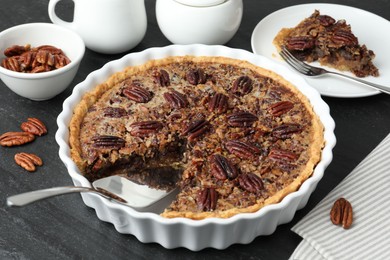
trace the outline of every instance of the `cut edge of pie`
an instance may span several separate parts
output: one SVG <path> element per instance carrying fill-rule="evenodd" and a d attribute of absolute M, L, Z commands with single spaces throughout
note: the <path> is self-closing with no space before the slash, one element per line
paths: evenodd
<path fill-rule="evenodd" d="M 80 139 L 79 138 L 83 120 L 89 109 L 92 105 L 96 103 L 103 94 L 133 75 L 151 68 L 161 66 L 175 62 L 182 62 L 187 61 L 200 62 L 204 61 L 232 65 L 252 70 L 263 76 L 268 77 L 278 82 L 290 90 L 303 104 L 309 114 L 311 119 L 310 144 L 310 149 L 308 150 L 309 160 L 304 168 L 294 180 L 286 187 L 278 191 L 270 197 L 251 206 L 243 208 L 234 208 L 222 211 L 205 211 L 201 212 L 166 210 L 160 215 L 167 218 L 183 217 L 193 219 L 202 219 L 211 217 L 228 218 L 240 213 L 252 213 L 267 205 L 280 202 L 286 195 L 298 190 L 302 183 L 310 177 L 321 158 L 322 149 L 325 143 L 323 134 L 324 128 L 318 116 L 314 111 L 310 101 L 292 84 L 276 73 L 254 65 L 246 61 L 223 57 L 189 56 L 174 56 L 156 60 L 151 60 L 141 65 L 128 67 L 123 71 L 115 73 L 111 76 L 105 82 L 98 85 L 90 91 L 84 94 L 82 98 L 75 108 L 69 126 L 69 141 L 71 157 L 83 175 L 87 166 L 87 162 L 82 156 Z"/>

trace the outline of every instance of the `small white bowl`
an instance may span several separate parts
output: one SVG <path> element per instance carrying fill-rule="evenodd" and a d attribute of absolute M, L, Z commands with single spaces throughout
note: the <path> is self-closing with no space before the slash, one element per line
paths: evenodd
<path fill-rule="evenodd" d="M 281 202 L 266 206 L 254 213 L 242 213 L 227 219 L 211 218 L 200 220 L 194 220 L 183 218 L 168 219 L 152 212 L 140 212 L 133 209 L 105 199 L 95 194 L 81 194 L 85 204 L 95 209 L 98 218 L 104 221 L 112 223 L 118 232 L 126 234 L 132 234 L 143 243 L 153 242 L 158 243 L 167 248 L 183 247 L 196 251 L 209 247 L 223 249 L 235 243 L 248 244 L 257 236 L 272 234 L 278 225 L 289 222 L 293 219 L 295 212 L 305 206 L 310 196 L 323 176 L 326 168 L 332 160 L 332 149 L 336 143 L 334 132 L 335 124 L 330 114 L 329 107 L 321 98 L 318 92 L 307 84 L 304 78 L 286 67 L 270 59 L 242 50 L 229 48 L 224 46 L 210 46 L 198 45 L 175 45 L 159 48 L 151 48 L 141 52 L 128 54 L 120 59 L 108 63 L 100 69 L 90 73 L 84 81 L 75 86 L 72 94 L 64 101 L 63 110 L 57 118 L 58 130 L 56 134 L 56 140 L 60 147 L 59 156 L 64 163 L 73 182 L 77 186 L 84 186 L 91 187 L 91 183 L 83 176 L 71 158 L 68 140 L 69 136 L 69 123 L 73 114 L 73 110 L 85 93 L 94 89 L 96 85 L 102 83 L 115 72 L 123 71 L 126 67 L 140 65 L 152 59 L 160 59 L 165 57 L 189 55 L 202 56 L 221 56 L 244 60 L 267 69 L 274 71 L 295 85 L 310 101 L 315 111 L 324 125 L 324 137 L 326 142 L 322 152 L 322 157 L 315 169 L 312 176 L 303 183 L 298 191 L 290 193 Z"/>
<path fill-rule="evenodd" d="M 243 13 L 243 0 L 157 0 L 156 5 L 156 15 L 158 24 L 162 32 L 168 40 L 175 44 L 192 44 L 196 43 L 213 45 L 224 44 L 230 40 L 235 34 L 240 26 Z"/>
<path fill-rule="evenodd" d="M 67 88 L 74 78 L 77 72 L 85 51 L 85 44 L 79 35 L 69 30 L 54 24 L 46 23 L 29 23 L 15 26 L 5 30 L 0 33 L 0 61 L 5 59 L 4 50 L 13 45 L 24 45 L 29 44 L 33 47 L 37 47 L 43 45 L 51 45 L 61 49 L 68 57 L 71 61 L 68 65 L 52 71 L 39 73 L 24 73 L 12 71 L 4 68 L 0 66 L 0 77 L 7 87 L 20 96 L 37 101 L 50 99 L 62 92 Z"/>

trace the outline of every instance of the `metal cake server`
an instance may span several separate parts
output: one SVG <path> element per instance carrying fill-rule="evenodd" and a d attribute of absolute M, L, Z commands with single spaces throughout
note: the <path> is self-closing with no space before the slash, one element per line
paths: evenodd
<path fill-rule="evenodd" d="M 174 189 L 170 191 L 154 189 L 144 185 L 138 184 L 120 176 L 111 176 L 97 180 L 92 183 L 92 187 L 70 186 L 57 187 L 33 191 L 11 196 L 7 198 L 7 205 L 13 207 L 24 206 L 37 201 L 55 196 L 66 194 L 84 192 L 89 192 L 97 194 L 105 198 L 118 203 L 129 206 L 138 210 L 142 210 L 151 206 L 156 202 L 161 200 L 169 195 L 174 193 Z"/>

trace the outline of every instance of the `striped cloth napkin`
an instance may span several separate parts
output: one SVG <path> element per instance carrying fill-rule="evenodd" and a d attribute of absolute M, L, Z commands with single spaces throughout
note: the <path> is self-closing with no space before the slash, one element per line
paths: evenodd
<path fill-rule="evenodd" d="M 379 259 L 390 259 L 390 134 L 344 179 L 344 180 L 319 203 L 314 209 L 292 228 L 294 232 L 303 237 L 303 241 L 299 245 L 291 256 L 289 260 L 313 260 L 334 259 L 338 260 Z M 330 211 L 335 201 L 341 197 L 346 199 L 351 203 L 353 210 L 353 221 L 352 226 L 348 229 L 344 229 L 340 226 L 333 225 L 330 219 Z"/>

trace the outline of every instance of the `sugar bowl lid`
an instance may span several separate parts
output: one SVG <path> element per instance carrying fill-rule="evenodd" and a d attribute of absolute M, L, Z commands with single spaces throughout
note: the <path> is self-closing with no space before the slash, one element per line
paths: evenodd
<path fill-rule="evenodd" d="M 221 4 L 229 0 L 173 0 L 181 4 L 194 7 L 209 7 Z"/>

